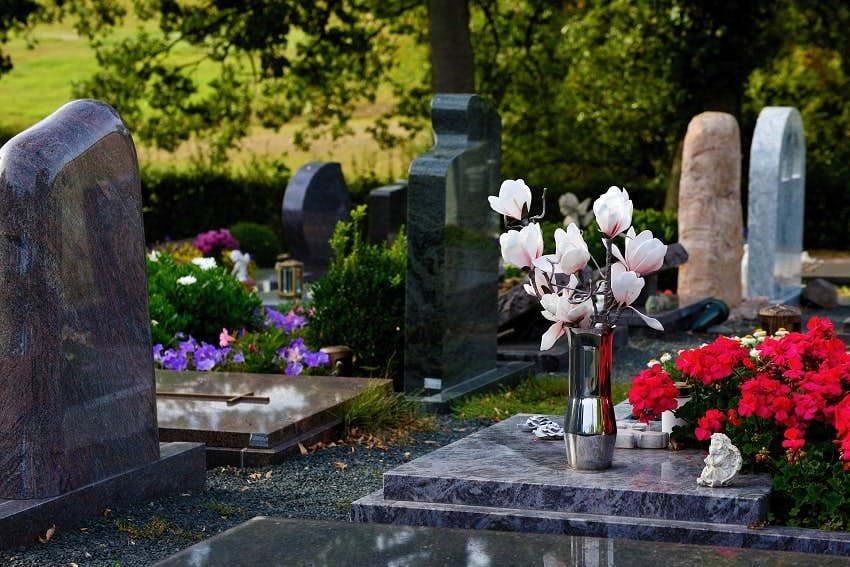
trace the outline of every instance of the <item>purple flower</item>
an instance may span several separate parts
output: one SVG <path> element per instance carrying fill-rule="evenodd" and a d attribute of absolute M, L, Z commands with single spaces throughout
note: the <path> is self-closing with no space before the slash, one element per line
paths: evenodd
<path fill-rule="evenodd" d="M 178 349 L 183 355 L 194 352 L 198 347 L 198 343 L 193 337 L 189 336 L 186 340 L 178 341 Z"/>
<path fill-rule="evenodd" d="M 159 344 L 154 345 L 152 349 L 154 361 L 158 363 L 162 363 L 162 352 L 164 347 L 161 343 L 157 343 Z"/>
<path fill-rule="evenodd" d="M 319 351 L 317 352 L 310 352 L 308 351 L 303 354 L 303 360 L 306 365 L 311 368 L 316 366 L 325 365 L 329 364 L 329 357 L 327 353 Z"/>
<path fill-rule="evenodd" d="M 235 363 L 244 363 L 245 359 L 244 354 L 240 351 L 233 356 L 232 361 Z"/>
<path fill-rule="evenodd" d="M 306 325 L 306 320 L 304 317 L 297 315 L 292 311 L 285 315 L 276 309 L 268 307 L 265 308 L 266 322 L 266 327 L 270 324 L 276 328 L 284 331 L 288 333 L 301 328 Z"/>
<path fill-rule="evenodd" d="M 207 371 L 212 370 L 221 358 L 219 351 L 215 346 L 205 343 L 193 353 L 193 360 L 196 369 L 200 371 Z"/>
<path fill-rule="evenodd" d="M 303 369 L 303 365 L 298 362 L 291 362 L 286 366 L 285 373 L 287 375 L 297 375 L 301 373 Z"/>
<path fill-rule="evenodd" d="M 216 250 L 224 249 L 231 250 L 239 249 L 239 243 L 226 228 L 222 228 L 217 230 L 213 230 L 203 233 L 198 234 L 192 245 L 199 249 L 202 253 L 207 254 Z"/>
<path fill-rule="evenodd" d="M 171 349 L 167 350 L 162 357 L 162 364 L 167 369 L 177 371 L 183 371 L 187 369 L 188 360 L 185 353 Z"/>

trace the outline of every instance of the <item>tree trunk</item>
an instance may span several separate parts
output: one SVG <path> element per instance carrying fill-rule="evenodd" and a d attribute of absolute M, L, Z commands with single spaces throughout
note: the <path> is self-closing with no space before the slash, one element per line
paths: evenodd
<path fill-rule="evenodd" d="M 464 0 L 428 0 L 429 34 L 431 53 L 432 79 L 432 88 L 434 93 L 475 93 L 474 74 L 474 62 L 469 27 L 470 16 L 468 2 Z"/>

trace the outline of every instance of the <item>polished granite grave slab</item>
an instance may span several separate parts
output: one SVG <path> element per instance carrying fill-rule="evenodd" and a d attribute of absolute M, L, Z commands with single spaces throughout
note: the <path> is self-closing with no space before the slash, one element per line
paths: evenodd
<path fill-rule="evenodd" d="M 201 442 L 207 444 L 207 466 L 261 466 L 273 463 L 288 454 L 298 450 L 298 443 L 306 445 L 322 440 L 331 440 L 341 422 L 338 412 L 341 405 L 375 382 L 391 390 L 391 381 L 333 376 L 287 376 L 281 375 L 219 372 L 180 372 L 156 370 L 157 409 L 160 440 Z"/>
<path fill-rule="evenodd" d="M 149 314 L 146 290 L 142 204 L 137 158 L 130 132 L 115 110 L 101 101 L 76 99 L 0 147 L 0 314 L 0 390 L 3 396 L 0 413 L 0 497 L 12 499 L 39 499 L 53 497 L 137 466 L 156 461 L 159 455 L 155 418 Z"/>
<path fill-rule="evenodd" d="M 730 487 L 718 488 L 699 487 L 695 482 L 704 465 L 702 452 L 641 449 L 616 449 L 612 467 L 606 471 L 590 472 L 568 470 L 563 441 L 540 441 L 521 426 L 528 416 L 520 414 L 384 473 L 384 488 L 352 503 L 352 520 L 362 522 L 520 531 L 774 549 L 785 549 L 821 553 L 850 553 L 850 534 L 772 527 L 755 528 L 767 519 L 770 478 L 766 475 L 739 475 Z"/>
<path fill-rule="evenodd" d="M 0 499 L 0 548 L 8 548 L 35 543 L 52 525 L 63 530 L 80 524 L 88 518 L 102 514 L 108 508 L 129 505 L 183 493 L 203 490 L 205 485 L 205 452 L 202 443 L 160 443 L 159 448 L 159 458 L 153 462 L 140 465 L 53 497 L 33 499 Z"/>
<path fill-rule="evenodd" d="M 662 564 L 666 567 L 701 565 L 724 566 L 779 565 L 802 565 L 813 566 L 850 565 L 850 558 L 761 550 L 744 550 L 720 547 L 574 536 L 349 523 L 257 517 L 188 548 L 156 564 L 160 567 L 198 567 L 218 565 L 239 566 L 273 565 L 402 565 L 411 567 L 441 565 L 496 566 L 539 565 L 552 567 L 574 565 L 609 567 L 643 567 Z"/>

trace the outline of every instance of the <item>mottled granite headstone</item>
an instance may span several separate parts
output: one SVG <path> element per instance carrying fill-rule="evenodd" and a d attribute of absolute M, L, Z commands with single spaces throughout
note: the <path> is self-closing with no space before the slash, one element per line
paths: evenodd
<path fill-rule="evenodd" d="M 377 244 L 384 242 L 392 243 L 397 237 L 402 226 L 406 223 L 407 213 L 407 182 L 402 181 L 385 186 L 370 191 L 368 211 L 369 225 L 369 234 L 370 242 Z"/>
<path fill-rule="evenodd" d="M 722 300 L 731 308 L 738 305 L 742 298 L 741 269 L 743 216 L 740 187 L 741 157 L 739 127 L 733 115 L 717 112 L 705 112 L 694 117 L 689 124 L 684 143 L 679 197 L 678 220 L 679 241 L 688 253 L 688 261 L 679 267 L 677 289 L 680 305 L 687 305 L 708 297 Z"/>
<path fill-rule="evenodd" d="M 746 294 L 751 297 L 758 296 L 768 297 L 772 303 L 796 303 L 800 296 L 802 285 L 802 254 L 805 193 L 805 138 L 800 114 L 794 107 L 765 107 L 759 115 L 753 135 L 750 157 L 747 239 L 748 253 Z"/>
<path fill-rule="evenodd" d="M 405 332 L 405 391 L 444 396 L 505 378 L 494 376 L 502 371 L 497 368 L 497 308 L 499 249 L 494 237 L 499 231 L 499 219 L 487 205 L 487 196 L 497 194 L 500 181 L 500 118 L 491 105 L 476 95 L 447 94 L 435 96 L 432 102 L 432 119 L 436 140 L 433 148 L 413 161 L 408 175 L 407 256 Z"/>
<path fill-rule="evenodd" d="M 0 260 L 3 282 L 0 291 L 0 387 L 4 399 L 0 409 L 0 498 L 29 499 L 56 496 L 159 458 L 145 268 L 140 183 L 134 145 L 125 125 L 112 108 L 101 102 L 83 100 L 69 103 L 48 118 L 15 137 L 0 149 Z"/>
<path fill-rule="evenodd" d="M 329 242 L 337 223 L 350 218 L 350 195 L 339 163 L 313 161 L 301 167 L 290 180 L 285 191 L 282 206 L 282 218 L 287 246 L 290 253 L 294 258 L 304 263 L 305 279 L 316 279 L 326 272 L 332 253 Z"/>

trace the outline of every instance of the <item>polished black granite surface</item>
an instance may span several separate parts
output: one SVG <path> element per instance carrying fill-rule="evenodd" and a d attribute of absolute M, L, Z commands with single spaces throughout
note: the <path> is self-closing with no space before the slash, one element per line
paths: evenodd
<path fill-rule="evenodd" d="M 659 449 L 616 449 L 610 470 L 586 472 L 567 469 L 564 441 L 541 441 L 521 426 L 529 416 L 520 414 L 384 473 L 383 489 L 357 500 L 352 504 L 352 520 L 359 522 L 546 533 L 797 551 L 850 555 L 850 533 L 762 526 L 767 517 L 771 481 L 768 475 L 739 475 L 728 488 L 699 487 L 695 482 L 704 465 L 702 452 Z"/>
<path fill-rule="evenodd" d="M 534 566 L 555 567 L 575 565 L 609 567 L 644 567 L 658 565 L 669 567 L 701 565 L 722 566 L 785 565 L 825 566 L 830 565 L 850 565 L 850 559 L 776 551 L 748 550 L 719 547 L 573 536 L 345 523 L 257 517 L 245 523 L 186 549 L 156 565 L 164 567 L 225 565 L 230 566 L 280 565 L 423 566 Z"/>

